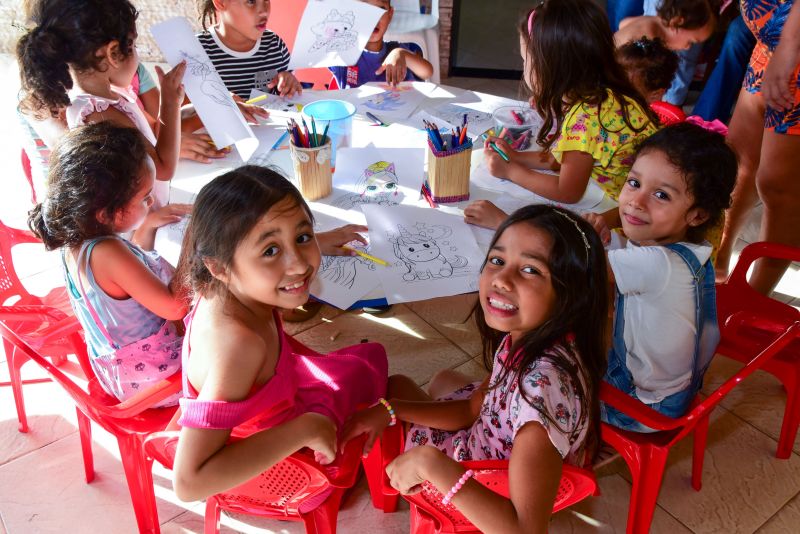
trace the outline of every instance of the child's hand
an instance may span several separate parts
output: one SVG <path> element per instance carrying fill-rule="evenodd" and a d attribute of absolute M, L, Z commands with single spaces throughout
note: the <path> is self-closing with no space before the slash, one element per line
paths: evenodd
<path fill-rule="evenodd" d="M 307 439 L 305 445 L 314 451 L 315 460 L 322 465 L 330 464 L 335 459 L 336 453 L 336 425 L 330 418 L 318 413 L 310 412 L 306 412 L 297 419 L 301 419 L 306 431 Z"/>
<path fill-rule="evenodd" d="M 357 241 L 366 246 L 369 242 L 360 234 L 368 232 L 367 226 L 350 224 L 325 232 L 318 233 L 316 236 L 322 254 L 332 256 L 336 255 L 343 256 L 352 256 L 356 253 L 340 248 L 344 245 L 353 241 Z"/>
<path fill-rule="evenodd" d="M 180 158 L 188 159 L 204 163 L 209 163 L 211 159 L 215 159 L 224 158 L 231 150 L 229 146 L 222 149 L 217 149 L 210 137 L 206 134 L 196 133 L 184 133 L 181 135 Z"/>
<path fill-rule="evenodd" d="M 464 219 L 466 223 L 491 229 L 495 229 L 507 218 L 507 214 L 491 202 L 487 200 L 478 200 L 469 204 L 464 210 Z"/>
<path fill-rule="evenodd" d="M 583 216 L 593 227 L 600 237 L 603 245 L 608 245 L 611 240 L 611 231 L 604 217 L 600 214 L 588 212 L 583 215 Z"/>
<path fill-rule="evenodd" d="M 406 79 L 408 69 L 405 58 L 405 51 L 400 48 L 394 48 L 387 56 L 382 65 L 378 69 L 374 74 L 379 75 L 385 72 L 386 78 L 386 82 L 391 85 L 396 87 L 398 84 Z"/>
<path fill-rule="evenodd" d="M 192 205 L 188 204 L 169 204 L 158 209 L 151 211 L 146 217 L 140 228 L 146 228 L 155 229 L 181 221 L 183 217 L 191 213 L 192 209 Z"/>
<path fill-rule="evenodd" d="M 367 434 L 367 439 L 364 445 L 363 452 L 363 456 L 366 457 L 373 447 L 375 441 L 389 424 L 391 422 L 391 418 L 386 408 L 381 403 L 355 413 L 345 423 L 340 444 L 340 451 L 343 451 L 346 444 L 352 439 L 362 434 Z"/>
<path fill-rule="evenodd" d="M 166 74 L 159 66 L 155 67 L 161 90 L 161 99 L 162 105 L 169 104 L 175 105 L 178 109 L 182 105 L 185 95 L 184 88 L 182 82 L 186 67 L 186 61 L 182 61 Z"/>
<path fill-rule="evenodd" d="M 413 448 L 397 457 L 386 468 L 386 472 L 390 480 L 390 485 L 405 495 L 417 493 L 422 490 L 421 485 L 427 478 L 425 474 L 430 464 L 442 458 L 444 453 L 431 446 L 419 446 Z"/>
<path fill-rule="evenodd" d="M 277 87 L 280 96 L 289 97 L 293 96 L 296 93 L 302 93 L 302 86 L 300 83 L 292 73 L 288 71 L 282 71 L 266 86 L 270 89 Z"/>
<path fill-rule="evenodd" d="M 495 137 L 490 137 L 485 141 L 484 148 L 484 156 L 488 170 L 492 176 L 507 179 L 509 174 L 509 166 L 515 163 L 515 157 L 516 151 L 503 139 Z M 492 141 L 498 149 L 502 150 L 510 160 L 506 162 L 491 146 Z"/>
<path fill-rule="evenodd" d="M 259 124 L 257 117 L 268 118 L 270 113 L 265 109 L 259 106 L 245 103 L 243 99 L 237 95 L 230 93 L 236 103 L 246 122 L 253 124 Z"/>

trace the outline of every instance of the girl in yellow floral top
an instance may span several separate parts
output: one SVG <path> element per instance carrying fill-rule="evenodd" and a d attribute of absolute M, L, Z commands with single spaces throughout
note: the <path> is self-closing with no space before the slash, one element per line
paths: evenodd
<path fill-rule="evenodd" d="M 509 180 L 539 195 L 560 203 L 576 203 L 583 197 L 590 179 L 595 180 L 610 198 L 616 200 L 632 163 L 635 145 L 655 132 L 658 126 L 657 119 L 644 98 L 633 86 L 616 59 L 613 37 L 605 13 L 593 0 L 546 0 L 529 12 L 520 24 L 520 51 L 524 61 L 525 82 L 531 94 L 531 99 L 544 121 L 536 139 L 543 152 L 517 152 L 501 139 L 491 138 L 486 142 L 485 157 L 488 168 L 493 176 Z M 479 200 L 465 208 L 465 220 L 469 223 L 495 229 L 507 215 L 489 201 Z M 489 146 L 493 143 L 509 157 L 507 162 Z M 540 171 L 546 169 L 558 171 L 558 176 Z"/>

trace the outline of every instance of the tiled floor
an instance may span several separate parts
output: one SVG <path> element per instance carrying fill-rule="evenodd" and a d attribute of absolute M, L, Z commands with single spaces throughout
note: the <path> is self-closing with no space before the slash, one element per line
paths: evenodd
<path fill-rule="evenodd" d="M 786 394 L 770 375 L 757 373 L 731 394 L 714 414 L 706 458 L 702 492 L 696 493 L 689 487 L 690 449 L 688 440 L 672 453 L 651 530 L 672 534 L 687 532 L 797 532 L 800 528 L 800 457 L 795 453 L 788 461 L 773 458 Z M 135 532 L 135 523 L 115 441 L 108 434 L 94 427 L 96 481 L 84 484 L 74 410 L 68 398 L 52 383 L 25 386 L 30 433 L 18 434 L 10 388 L 0 388 L 0 533 L 73 532 L 106 534 Z M 470 295 L 396 306 L 382 317 L 325 309 L 315 319 L 290 327 L 300 340 L 321 351 L 367 339 L 383 343 L 390 355 L 390 371 L 406 373 L 423 385 L 437 369 L 456 368 L 477 378 L 484 373 L 478 357 L 481 344 L 467 317 L 475 298 Z M 550 532 L 624 532 L 631 479 L 624 466 L 618 465 L 599 480 L 602 494 L 555 516 Z M 340 514 L 339 533 L 403 533 L 408 531 L 408 508 L 404 504 L 397 514 L 384 515 L 371 507 L 363 479 L 347 498 Z M 157 467 L 155 473 L 159 515 L 164 533 L 202 532 L 203 504 L 178 502 L 172 492 L 169 473 Z M 0 196 L 0 212 L 4 221 L 17 226 L 23 225 L 26 200 L 17 164 L 18 153 L 10 131 L 0 131 L 0 151 L 7 185 Z M 58 279 L 57 256 L 29 248 L 14 256 L 31 290 L 39 295 Z M 300 524 L 260 520 L 247 516 L 223 517 L 223 532 L 251 532 L 302 533 Z M 460 86 L 511 96 L 517 95 L 517 84 L 481 80 L 457 80 Z M 782 299 L 797 305 L 800 294 L 800 270 L 793 268 L 779 288 Z M 734 372 L 739 365 L 721 359 L 713 364 L 706 383 L 709 389 Z M 0 117 L 9 125 L 12 109 L 0 108 Z M 0 381 L 8 381 L 6 367 L 0 360 Z M 754 219 L 743 238 L 754 240 Z M 28 365 L 24 370 L 27 377 L 37 376 L 36 369 Z M 9 102 L 14 93 L 0 93 L 0 102 Z M 0 71 L 7 78 L 15 73 Z M 800 454 L 800 441 L 794 451 Z"/>

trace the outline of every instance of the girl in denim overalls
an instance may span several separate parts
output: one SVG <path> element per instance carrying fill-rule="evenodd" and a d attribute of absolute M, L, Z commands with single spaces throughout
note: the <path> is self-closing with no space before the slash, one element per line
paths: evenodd
<path fill-rule="evenodd" d="M 736 157 L 721 135 L 693 124 L 682 123 L 662 129 L 639 146 L 635 162 L 619 197 L 618 213 L 628 242 L 626 248 L 608 251 L 609 266 L 617 288 L 612 342 L 605 381 L 669 417 L 682 417 L 702 385 L 702 379 L 719 341 L 715 299 L 714 274 L 711 258 L 712 247 L 704 238 L 707 230 L 715 226 L 728 206 L 737 171 Z M 602 405 L 603 421 L 625 429 L 644 432 L 654 431 L 608 405 Z M 595 227 L 603 234 L 609 234 L 601 216 L 593 216 Z"/>

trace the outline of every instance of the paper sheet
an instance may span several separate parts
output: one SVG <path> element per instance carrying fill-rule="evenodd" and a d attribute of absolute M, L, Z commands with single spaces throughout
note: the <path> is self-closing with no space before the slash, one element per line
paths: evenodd
<path fill-rule="evenodd" d="M 332 93 L 325 91 L 304 90 L 302 93 L 293 95 L 292 97 L 283 97 L 279 95 L 268 94 L 256 89 L 252 89 L 249 98 L 250 99 L 263 96 L 266 98 L 254 104 L 269 110 L 280 114 L 295 115 L 300 113 L 305 105 L 318 100 L 332 98 Z"/>
<path fill-rule="evenodd" d="M 150 27 L 155 40 L 169 64 L 173 67 L 182 61 L 186 61 L 187 66 L 183 81 L 186 92 L 214 143 L 219 147 L 235 145 L 243 161 L 247 161 L 256 149 L 258 143 L 233 99 L 196 36 L 188 20 L 182 17 L 176 17 Z"/>
<path fill-rule="evenodd" d="M 176 266 L 180 256 L 182 241 L 187 227 L 190 220 L 190 216 L 185 216 L 179 222 L 163 226 L 157 230 L 154 245 L 154 249 L 173 266 Z"/>
<path fill-rule="evenodd" d="M 420 90 L 411 82 L 404 82 L 393 88 L 386 84 L 374 83 L 365 84 L 357 88 L 357 98 L 356 102 L 359 114 L 363 115 L 368 111 L 386 122 L 408 118 L 426 98 L 426 93 Z"/>
<path fill-rule="evenodd" d="M 366 205 L 362 207 L 368 221 L 372 254 L 391 263 L 381 276 L 381 282 L 389 303 L 408 302 L 477 291 L 480 266 L 484 258 L 468 225 L 458 216 L 432 209 L 407 206 L 388 206 Z"/>
<path fill-rule="evenodd" d="M 311 294 L 316 298 L 341 309 L 347 309 L 369 292 L 379 286 L 381 273 L 386 267 L 359 256 L 323 256 L 319 271 L 311 286 Z M 356 249 L 369 253 L 370 249 L 357 242 L 348 245 Z"/>
<path fill-rule="evenodd" d="M 324 2 L 312 1 L 308 2 L 299 25 L 289 65 L 289 69 L 355 65 L 359 58 L 379 20 L 385 14 L 384 10 L 366 3 L 353 0 L 325 0 Z"/>

